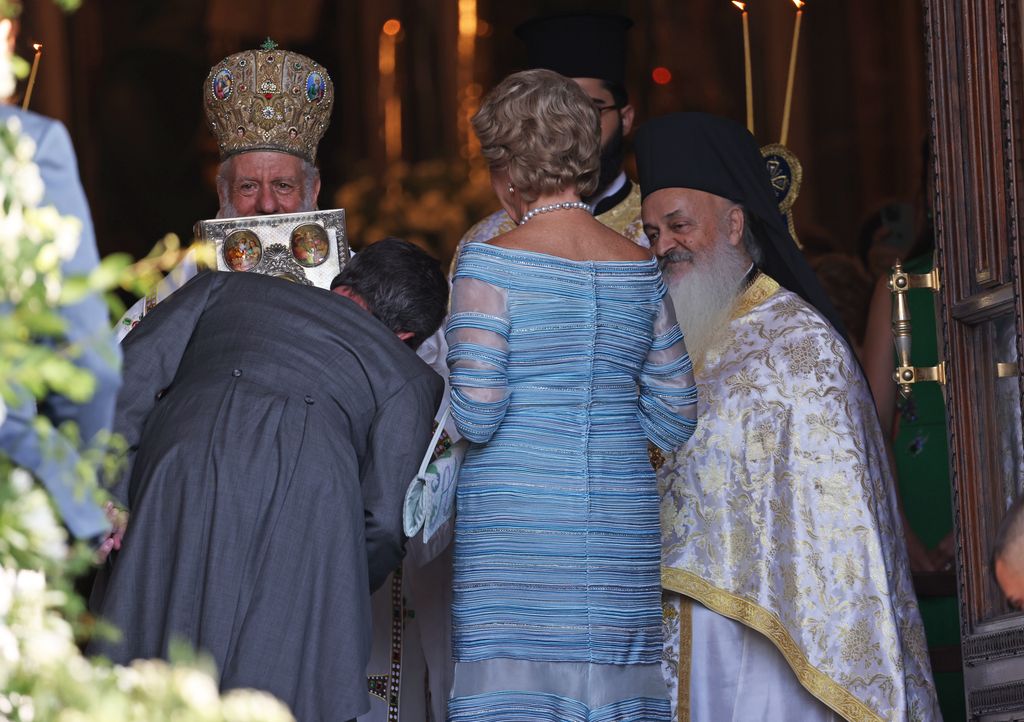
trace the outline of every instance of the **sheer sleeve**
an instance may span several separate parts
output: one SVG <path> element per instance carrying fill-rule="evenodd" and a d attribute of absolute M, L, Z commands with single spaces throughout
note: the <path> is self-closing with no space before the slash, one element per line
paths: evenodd
<path fill-rule="evenodd" d="M 451 312 L 446 331 L 448 349 L 447 361 L 450 371 L 452 417 L 460 433 L 470 441 L 482 443 L 488 441 L 504 417 L 509 401 L 507 377 L 509 322 L 506 291 L 487 282 L 467 275 L 457 275 L 453 285 Z"/>
<path fill-rule="evenodd" d="M 647 436 L 653 443 L 666 452 L 673 450 L 687 441 L 696 429 L 697 405 L 697 394 L 691 361 L 667 294 L 661 299 L 662 306 L 654 325 L 653 342 L 641 372 L 638 411 L 639 420 Z"/>

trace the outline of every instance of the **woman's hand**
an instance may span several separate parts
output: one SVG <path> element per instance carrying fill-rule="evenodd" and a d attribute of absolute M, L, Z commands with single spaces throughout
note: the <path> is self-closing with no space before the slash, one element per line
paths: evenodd
<path fill-rule="evenodd" d="M 96 550 L 96 562 L 100 564 L 104 563 L 112 552 L 120 549 L 127 526 L 129 517 L 128 511 L 117 507 L 112 503 L 108 501 L 105 506 L 105 512 L 112 528 Z"/>

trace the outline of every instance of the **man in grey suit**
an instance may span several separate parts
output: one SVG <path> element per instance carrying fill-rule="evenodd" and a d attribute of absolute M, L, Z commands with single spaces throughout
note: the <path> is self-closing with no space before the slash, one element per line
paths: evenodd
<path fill-rule="evenodd" d="M 166 655 L 176 637 L 213 656 L 223 688 L 249 687 L 267 690 L 289 704 L 298 720 L 352 719 L 368 708 L 365 671 L 370 645 L 370 594 L 399 563 L 403 553 L 401 501 L 429 440 L 433 417 L 443 394 L 443 380 L 413 352 L 443 322 L 448 284 L 436 261 L 410 243 L 386 238 L 357 255 L 327 291 L 256 274 L 208 272 L 200 274 L 151 312 L 124 341 L 124 389 L 118 403 L 114 429 L 126 437 L 133 460 L 111 492 L 131 514 L 122 546 L 102 573 L 91 607 L 124 634 L 118 643 L 95 643 L 92 650 L 119 662 Z"/>
<path fill-rule="evenodd" d="M 20 466 L 32 472 L 51 494 L 65 524 L 76 538 L 91 539 L 106 531 L 108 524 L 104 513 L 92 500 L 76 492 L 79 449 L 65 437 L 57 434 L 41 440 L 31 423 L 37 412 L 47 417 L 55 427 L 67 422 L 74 422 L 82 440 L 89 443 L 99 431 L 110 428 L 120 379 L 119 370 L 120 352 L 110 326 L 106 304 L 97 294 L 91 294 L 78 302 L 58 309 L 65 326 L 64 333 L 55 341 L 78 351 L 74 362 L 93 376 L 96 385 L 92 397 L 84 403 L 76 403 L 58 394 L 50 394 L 38 403 L 26 389 L 14 389 L 20 399 L 9 407 L 7 416 L 0 425 L 0 451 Z M 88 204 L 79 179 L 75 153 L 68 132 L 60 122 L 10 105 L 0 105 L 0 122 L 7 123 L 14 119 L 20 124 L 21 134 L 32 139 L 36 146 L 34 160 L 45 188 L 40 207 L 53 205 L 59 213 L 77 218 L 82 223 L 79 244 L 73 257 L 61 266 L 64 277 L 86 275 L 97 266 L 99 258 Z"/>

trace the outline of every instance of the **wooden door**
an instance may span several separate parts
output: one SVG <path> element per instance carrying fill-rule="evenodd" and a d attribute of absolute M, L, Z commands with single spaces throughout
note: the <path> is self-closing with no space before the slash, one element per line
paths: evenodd
<path fill-rule="evenodd" d="M 1008 608 L 994 581 L 989 556 L 996 528 L 1007 506 L 1024 491 L 1024 447 L 1022 443 L 1022 260 L 1024 113 L 1021 84 L 1024 77 L 1024 0 L 924 0 L 933 147 L 935 151 L 936 241 L 941 281 L 939 317 L 948 381 L 946 389 L 957 545 L 957 574 L 965 681 L 969 718 L 987 720 L 1024 719 L 1024 614 Z"/>

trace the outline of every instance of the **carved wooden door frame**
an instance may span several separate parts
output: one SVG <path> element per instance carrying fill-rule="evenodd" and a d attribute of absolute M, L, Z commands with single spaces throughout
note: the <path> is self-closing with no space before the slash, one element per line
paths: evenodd
<path fill-rule="evenodd" d="M 1024 0 L 924 0 L 931 128 L 935 163 L 935 226 L 938 263 L 942 276 L 939 313 L 948 380 L 946 389 L 957 545 L 957 571 L 965 681 L 970 718 L 996 720 L 1024 718 L 1024 614 L 1011 612 L 1003 603 L 993 581 L 988 555 L 995 529 L 1006 503 L 1002 490 L 1011 484 L 1020 494 L 1022 481 L 1013 447 L 1020 435 L 1021 403 L 1022 275 L 1021 244 L 1024 132 L 1024 51 Z M 1007 430 L 1006 415 L 1016 419 Z"/>

